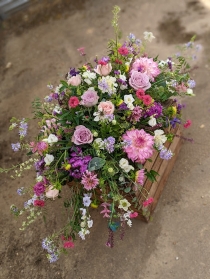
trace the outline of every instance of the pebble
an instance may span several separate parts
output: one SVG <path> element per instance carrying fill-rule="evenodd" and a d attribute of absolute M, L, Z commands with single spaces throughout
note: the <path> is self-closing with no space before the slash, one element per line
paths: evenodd
<path fill-rule="evenodd" d="M 178 258 L 180 257 L 176 257 L 176 260 L 180 259 Z"/>

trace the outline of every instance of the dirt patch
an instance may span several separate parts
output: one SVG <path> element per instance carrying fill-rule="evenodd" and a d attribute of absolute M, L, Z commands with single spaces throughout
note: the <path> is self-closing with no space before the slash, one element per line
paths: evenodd
<path fill-rule="evenodd" d="M 196 38 L 199 39 L 197 34 L 194 32 L 186 32 L 185 30 L 186 28 L 182 25 L 181 20 L 180 18 L 175 15 L 171 14 L 169 14 L 167 18 L 163 19 L 162 23 L 161 21 L 158 27 L 158 30 L 160 33 L 161 38 L 167 43 L 170 44 L 176 44 L 189 42 L 191 38 L 195 35 L 196 35 Z"/>

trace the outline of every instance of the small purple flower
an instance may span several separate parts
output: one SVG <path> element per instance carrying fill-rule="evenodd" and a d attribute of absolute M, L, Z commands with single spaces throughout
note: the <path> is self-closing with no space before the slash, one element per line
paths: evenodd
<path fill-rule="evenodd" d="M 48 89 L 52 90 L 53 89 L 53 85 L 52 84 L 48 84 L 47 87 Z"/>
<path fill-rule="evenodd" d="M 81 72 L 75 70 L 75 68 L 70 68 L 69 74 L 71 75 L 69 76 L 75 76 Z"/>
<path fill-rule="evenodd" d="M 147 117 L 154 116 L 156 118 L 160 118 L 158 117 L 162 116 L 162 112 L 163 108 L 161 104 L 156 102 L 154 102 L 154 103 L 151 107 L 147 109 L 144 115 L 145 119 Z"/>
<path fill-rule="evenodd" d="M 21 146 L 19 142 L 15 144 L 12 143 L 11 145 L 13 150 L 14 151 L 16 152 L 20 150 Z"/>
<path fill-rule="evenodd" d="M 28 125 L 26 121 L 25 123 L 25 119 L 21 119 L 23 120 L 20 122 L 19 130 L 19 134 L 21 137 L 25 137 L 27 133 Z"/>
<path fill-rule="evenodd" d="M 170 123 L 173 128 L 175 128 L 175 127 L 177 123 L 180 124 L 181 122 L 181 120 L 175 117 L 171 120 L 170 119 Z"/>
<path fill-rule="evenodd" d="M 24 194 L 24 187 L 20 187 L 22 188 L 17 189 L 17 194 L 21 196 L 22 195 Z"/>
<path fill-rule="evenodd" d="M 53 100 L 52 96 L 48 95 L 50 96 L 46 96 L 44 99 L 44 101 L 48 103 L 52 101 Z"/>
<path fill-rule="evenodd" d="M 192 48 L 193 44 L 193 42 L 189 41 L 191 42 L 186 43 L 185 46 L 187 48 Z"/>
<path fill-rule="evenodd" d="M 164 147 L 163 147 L 160 152 L 160 158 L 164 160 L 170 160 L 172 158 L 173 154 L 171 150 L 168 150 Z"/>
<path fill-rule="evenodd" d="M 119 105 L 119 110 L 128 110 L 128 109 L 127 105 L 123 102 L 123 103 Z"/>
<path fill-rule="evenodd" d="M 187 82 L 187 83 L 190 89 L 191 87 L 191 89 L 194 88 L 196 86 L 196 82 L 193 80 L 189 79 Z"/>
<path fill-rule="evenodd" d="M 114 150 L 115 138 L 113 137 L 108 137 L 108 138 L 104 140 L 104 145 L 106 149 L 108 152 L 108 153 L 112 153 Z"/>
<path fill-rule="evenodd" d="M 83 204 L 85 207 L 89 207 L 91 203 L 90 195 L 89 197 L 88 194 L 84 194 L 85 196 L 83 198 Z"/>

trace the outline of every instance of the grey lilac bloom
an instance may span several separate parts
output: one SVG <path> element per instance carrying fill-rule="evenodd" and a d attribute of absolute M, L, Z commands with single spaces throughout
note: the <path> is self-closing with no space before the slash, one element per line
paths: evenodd
<path fill-rule="evenodd" d="M 14 144 L 14 143 L 11 144 L 13 151 L 15 151 L 16 152 L 20 150 L 21 146 L 19 142 L 17 143 Z"/>
<path fill-rule="evenodd" d="M 22 119 L 21 123 L 20 121 L 19 130 L 19 134 L 21 137 L 25 137 L 27 134 L 28 125 L 26 121 L 25 123 L 25 119 Z"/>
<path fill-rule="evenodd" d="M 168 150 L 164 147 L 163 147 L 160 152 L 160 158 L 164 160 L 170 160 L 172 158 L 173 154 L 171 150 Z"/>
<path fill-rule="evenodd" d="M 21 196 L 22 195 L 24 194 L 24 187 L 20 187 L 22 188 L 17 189 L 17 194 Z"/>

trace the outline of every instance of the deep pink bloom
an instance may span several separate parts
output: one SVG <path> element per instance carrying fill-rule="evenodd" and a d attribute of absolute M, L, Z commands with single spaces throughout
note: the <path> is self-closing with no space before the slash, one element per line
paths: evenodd
<path fill-rule="evenodd" d="M 45 185 L 41 182 L 37 182 L 34 186 L 33 188 L 34 192 L 37 196 L 39 196 L 45 192 Z"/>
<path fill-rule="evenodd" d="M 192 122 L 191 120 L 187 120 L 183 126 L 185 127 L 183 128 L 187 128 L 191 126 Z"/>
<path fill-rule="evenodd" d="M 145 184 L 144 183 L 144 180 L 145 176 L 144 169 L 140 169 L 142 170 L 138 170 L 136 173 L 135 178 L 135 182 L 141 185 Z"/>
<path fill-rule="evenodd" d="M 144 95 L 143 97 L 142 95 L 142 100 L 144 104 L 144 105 L 148 106 L 151 105 L 153 99 L 152 98 L 150 95 Z"/>
<path fill-rule="evenodd" d="M 83 47 L 78 48 L 77 50 L 80 54 L 82 56 L 86 55 L 85 54 L 85 48 Z"/>
<path fill-rule="evenodd" d="M 138 216 L 138 212 L 134 212 L 130 213 L 130 218 L 136 218 Z"/>
<path fill-rule="evenodd" d="M 122 137 L 125 142 L 129 142 L 129 144 L 124 147 L 124 150 L 127 154 L 128 158 L 132 160 L 134 163 L 134 161 L 142 163 L 142 164 L 148 159 L 152 156 L 153 152 L 154 137 L 144 131 L 143 129 L 139 130 L 135 129 L 136 130 L 130 130 L 125 133 Z"/>
<path fill-rule="evenodd" d="M 142 100 L 142 96 L 146 95 L 145 94 L 145 91 L 142 89 L 138 89 L 136 92 L 137 99 L 138 97 L 141 101 Z"/>
<path fill-rule="evenodd" d="M 129 51 L 127 47 L 123 46 L 119 48 L 118 51 L 122 56 L 127 56 L 129 53 Z"/>
<path fill-rule="evenodd" d="M 63 243 L 63 247 L 66 248 L 74 248 L 74 243 L 71 241 L 66 241 Z"/>
<path fill-rule="evenodd" d="M 151 196 L 150 198 L 149 198 L 143 202 L 143 207 L 147 207 L 148 206 L 155 201 L 154 200 Z"/>
<path fill-rule="evenodd" d="M 78 106 L 79 104 L 79 100 L 76 96 L 72 96 L 72 98 L 71 96 L 68 102 L 68 104 L 70 108 L 74 108 Z"/>
<path fill-rule="evenodd" d="M 43 207 L 44 207 L 45 203 L 43 200 L 35 200 L 34 202 L 34 206 Z"/>
<path fill-rule="evenodd" d="M 130 121 L 134 121 L 135 122 L 139 121 L 140 117 L 141 119 L 142 113 L 142 108 L 138 106 L 136 106 L 132 111 L 132 113 L 129 119 Z"/>
<path fill-rule="evenodd" d="M 160 70 L 157 63 L 153 61 L 153 58 L 142 57 L 140 58 L 135 60 L 135 61 L 132 65 L 132 71 L 136 71 L 147 74 L 147 75 L 151 81 L 154 81 L 154 78 L 160 74 Z"/>
<path fill-rule="evenodd" d="M 109 210 L 110 206 L 110 204 L 105 202 L 100 205 L 105 208 L 99 213 L 104 214 L 103 217 L 104 219 L 105 217 L 108 218 L 110 217 L 109 213 L 111 213 L 111 210 Z"/>
<path fill-rule="evenodd" d="M 84 174 L 83 172 L 81 183 L 83 184 L 85 189 L 87 190 L 91 190 L 95 188 L 96 188 L 96 187 L 99 183 L 99 178 L 98 180 L 97 175 L 92 172 L 91 172 L 87 170 L 86 170 Z"/>

